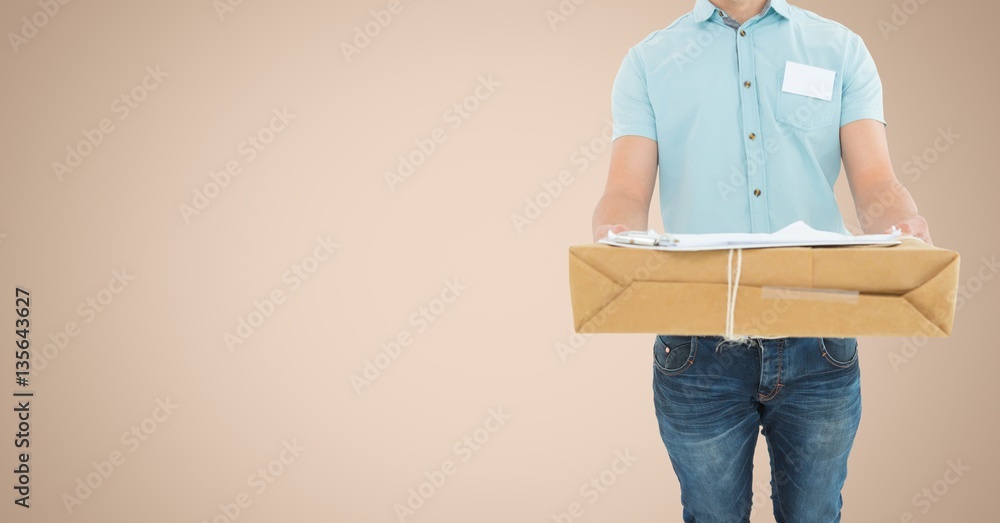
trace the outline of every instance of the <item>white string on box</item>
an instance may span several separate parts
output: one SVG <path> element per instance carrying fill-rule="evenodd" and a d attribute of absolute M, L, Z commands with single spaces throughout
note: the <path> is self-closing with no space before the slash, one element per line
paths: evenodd
<path fill-rule="evenodd" d="M 750 338 L 746 336 L 734 336 L 735 318 L 735 310 L 742 265 L 742 249 L 734 249 L 730 249 L 728 253 L 727 270 L 727 297 L 726 324 L 724 336 L 725 341 L 738 342 L 746 342 Z M 732 263 L 734 250 L 737 252 L 737 260 L 734 277 Z"/>

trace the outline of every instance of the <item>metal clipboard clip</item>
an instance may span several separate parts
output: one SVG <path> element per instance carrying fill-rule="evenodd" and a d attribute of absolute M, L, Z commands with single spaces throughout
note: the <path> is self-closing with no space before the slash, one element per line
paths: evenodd
<path fill-rule="evenodd" d="M 608 239 L 615 243 L 630 245 L 653 246 L 666 246 L 675 245 L 679 242 L 677 239 L 668 234 L 659 234 L 655 231 L 651 229 L 647 231 L 624 231 L 618 234 L 609 231 L 608 235 Z"/>

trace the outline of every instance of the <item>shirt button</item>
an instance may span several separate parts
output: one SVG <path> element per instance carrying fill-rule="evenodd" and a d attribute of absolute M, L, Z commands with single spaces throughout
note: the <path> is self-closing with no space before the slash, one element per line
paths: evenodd
<path fill-rule="evenodd" d="M 744 87 L 749 88 L 750 88 L 752 84 L 751 83 L 750 81 L 745 81 L 744 83 Z"/>
<path fill-rule="evenodd" d="M 754 195 L 759 197 L 761 194 L 761 190 L 759 189 L 755 189 L 753 193 L 754 193 Z"/>
<path fill-rule="evenodd" d="M 755 140 L 756 136 L 756 134 L 754 133 L 750 133 L 749 135 L 749 139 L 751 140 Z"/>
<path fill-rule="evenodd" d="M 745 30 L 741 30 L 740 32 L 740 36 L 743 37 L 747 36 L 746 35 L 746 31 Z"/>
<path fill-rule="evenodd" d="M 724 13 L 720 10 L 717 11 L 717 12 L 719 16 L 724 16 Z"/>

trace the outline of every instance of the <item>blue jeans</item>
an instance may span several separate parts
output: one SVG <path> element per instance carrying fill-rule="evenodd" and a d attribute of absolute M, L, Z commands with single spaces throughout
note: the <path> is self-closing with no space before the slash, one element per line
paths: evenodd
<path fill-rule="evenodd" d="M 653 385 L 655 409 L 661 436 L 680 484 L 684 523 L 749 522 L 752 502 L 752 467 L 758 427 L 765 438 L 770 457 L 773 512 L 777 523 L 839 523 L 842 504 L 841 490 L 847 475 L 847 461 L 861 417 L 860 376 L 856 338 L 812 338 L 752 339 L 745 343 L 720 344 L 722 337 L 658 335 L 654 342 Z"/>

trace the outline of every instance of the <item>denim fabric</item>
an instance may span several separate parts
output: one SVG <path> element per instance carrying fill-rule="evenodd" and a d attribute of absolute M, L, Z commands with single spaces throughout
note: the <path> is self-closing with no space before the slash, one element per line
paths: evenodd
<path fill-rule="evenodd" d="M 861 417 L 860 374 L 856 338 L 810 338 L 752 339 L 745 343 L 722 343 L 722 337 L 658 335 L 653 344 L 653 386 L 655 411 L 663 441 L 680 484 L 684 523 L 748 522 L 752 503 L 753 457 L 759 428 L 764 436 L 770 456 L 773 512 L 778 523 L 820 523 L 839 522 L 842 503 L 841 491 L 847 475 L 847 461 Z"/>

